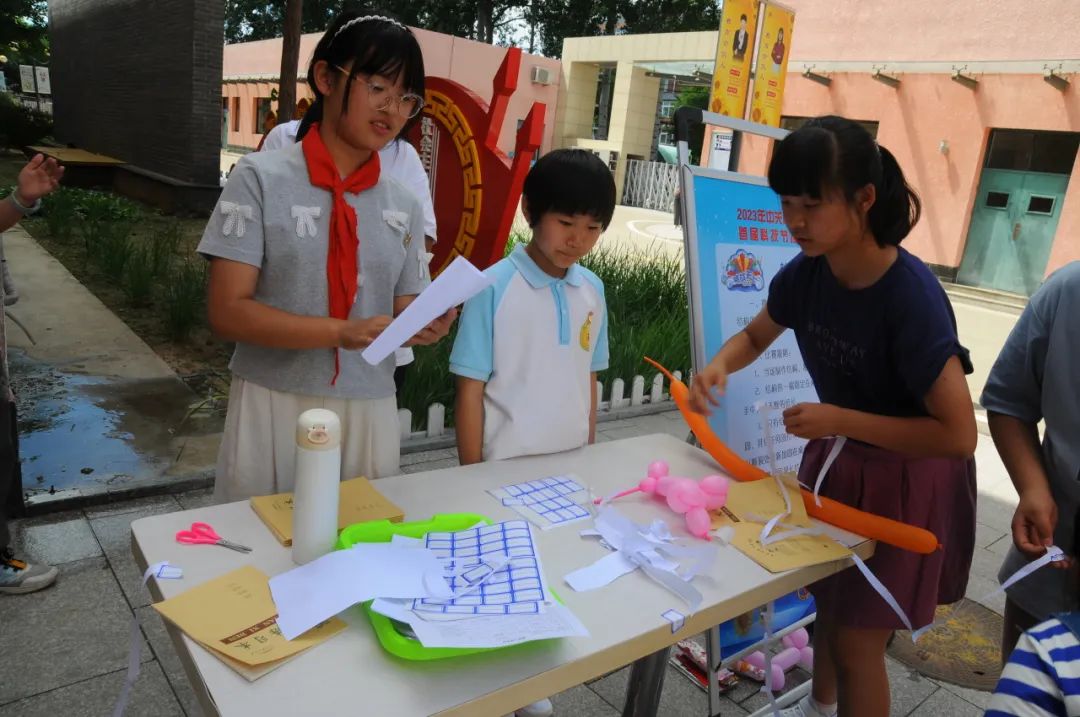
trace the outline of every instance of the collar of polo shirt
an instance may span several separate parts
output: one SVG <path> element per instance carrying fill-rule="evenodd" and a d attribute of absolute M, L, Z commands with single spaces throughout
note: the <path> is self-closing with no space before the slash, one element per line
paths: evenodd
<path fill-rule="evenodd" d="M 581 269 L 577 263 L 573 264 L 567 271 L 566 276 L 562 279 L 554 277 L 543 271 L 527 253 L 524 245 L 518 244 L 509 257 L 519 272 L 533 288 L 537 289 L 546 287 L 556 282 L 563 281 L 568 284 L 576 287 L 581 286 L 584 279 Z"/>

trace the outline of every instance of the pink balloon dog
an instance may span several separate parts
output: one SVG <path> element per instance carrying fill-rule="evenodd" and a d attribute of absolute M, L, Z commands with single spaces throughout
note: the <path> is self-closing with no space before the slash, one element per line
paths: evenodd
<path fill-rule="evenodd" d="M 669 508 L 675 512 L 684 515 L 688 532 L 699 538 L 710 540 L 711 519 L 708 512 L 722 507 L 726 501 L 729 485 L 725 477 L 717 475 L 709 475 L 698 481 L 689 478 L 670 476 L 668 464 L 664 461 L 654 461 L 649 465 L 647 476 L 641 480 L 637 487 L 620 492 L 610 499 L 614 500 L 638 492 L 653 494 L 665 498 Z M 594 503 L 600 503 L 602 499 L 596 499 Z"/>

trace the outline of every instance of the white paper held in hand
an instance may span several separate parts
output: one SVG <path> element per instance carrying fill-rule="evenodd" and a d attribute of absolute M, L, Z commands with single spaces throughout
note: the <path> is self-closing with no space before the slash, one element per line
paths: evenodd
<path fill-rule="evenodd" d="M 379 364 L 429 324 L 444 314 L 451 308 L 461 304 L 491 284 L 493 280 L 481 272 L 462 256 L 458 256 L 398 317 L 362 352 L 362 357 L 373 366 Z"/>

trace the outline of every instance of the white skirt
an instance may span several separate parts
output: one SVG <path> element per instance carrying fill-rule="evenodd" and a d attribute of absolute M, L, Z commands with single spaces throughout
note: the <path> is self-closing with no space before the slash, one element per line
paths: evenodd
<path fill-rule="evenodd" d="M 323 408 L 333 411 L 341 420 L 343 436 L 341 474 L 342 480 L 362 476 L 372 479 L 399 474 L 400 434 L 395 396 L 382 399 L 337 399 L 278 392 L 234 376 L 231 383 L 223 438 L 217 461 L 214 500 L 219 503 L 245 500 L 253 496 L 293 491 L 295 480 L 296 422 L 301 413 L 312 408 Z"/>

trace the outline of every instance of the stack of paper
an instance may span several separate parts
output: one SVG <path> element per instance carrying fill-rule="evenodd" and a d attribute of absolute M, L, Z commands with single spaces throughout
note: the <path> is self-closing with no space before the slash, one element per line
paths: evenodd
<path fill-rule="evenodd" d="M 432 597 L 409 600 L 395 599 L 385 596 L 373 603 L 373 610 L 399 622 L 426 647 L 486 648 L 507 646 L 537 640 L 574 636 L 587 636 L 588 632 L 569 610 L 554 600 L 548 587 L 530 525 L 527 521 L 519 520 L 452 533 L 429 533 L 422 541 L 395 540 L 398 545 L 412 545 L 414 550 L 430 550 L 443 559 L 452 594 L 449 598 Z"/>
<path fill-rule="evenodd" d="M 248 565 L 153 606 L 161 615 L 248 680 L 254 680 L 271 671 L 298 654 L 325 641 L 345 628 L 345 623 L 335 618 L 313 625 L 311 629 L 293 640 L 287 640 L 275 619 L 277 612 L 269 590 L 267 576 L 256 568 Z"/>

